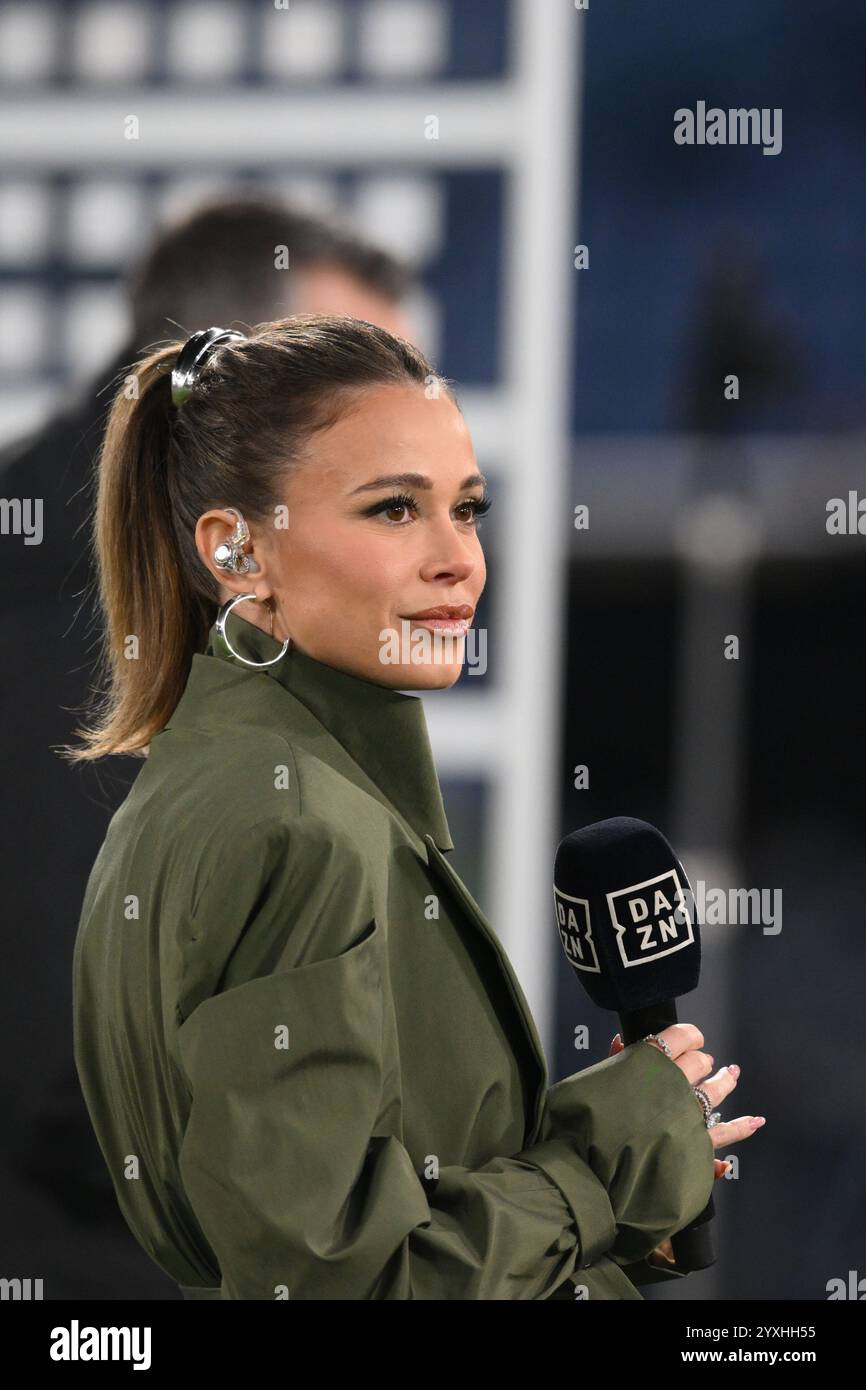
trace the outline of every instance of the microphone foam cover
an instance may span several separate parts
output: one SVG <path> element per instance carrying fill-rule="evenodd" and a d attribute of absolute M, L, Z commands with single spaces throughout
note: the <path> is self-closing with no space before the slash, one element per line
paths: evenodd
<path fill-rule="evenodd" d="M 554 872 L 554 896 L 557 925 L 565 954 L 585 990 L 599 1007 L 626 1013 L 677 998 L 697 987 L 700 971 L 700 930 L 695 915 L 691 887 L 680 862 L 664 835 L 648 822 L 628 817 L 614 817 L 577 830 L 563 839 L 557 851 Z"/>

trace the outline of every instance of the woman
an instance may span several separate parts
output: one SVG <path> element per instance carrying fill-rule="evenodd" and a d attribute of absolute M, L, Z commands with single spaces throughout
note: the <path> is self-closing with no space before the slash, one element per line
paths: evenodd
<path fill-rule="evenodd" d="M 87 887 L 74 955 L 75 1054 L 85 1097 L 125 1218 L 146 1252 L 193 1298 L 260 1299 L 640 1299 L 635 1279 L 662 1277 L 668 1238 L 704 1209 L 714 1180 L 713 1147 L 746 1136 L 746 1120 L 708 1130 L 692 1086 L 711 1070 L 699 1029 L 678 1024 L 654 1042 L 634 1044 L 549 1089 L 540 1039 L 502 947 L 444 854 L 452 846 L 420 699 L 403 691 L 451 686 L 458 678 L 464 635 L 486 581 L 477 520 L 488 505 L 464 420 L 447 386 L 415 347 L 366 322 L 333 316 L 305 316 L 260 326 L 248 336 L 211 328 L 144 360 L 115 399 L 101 456 L 95 533 L 110 689 L 75 758 L 139 752 L 148 759 L 110 826 Z M 704 1084 L 713 1106 L 736 1084 L 724 1070 Z M 445 607 L 451 650 L 428 612 Z"/>

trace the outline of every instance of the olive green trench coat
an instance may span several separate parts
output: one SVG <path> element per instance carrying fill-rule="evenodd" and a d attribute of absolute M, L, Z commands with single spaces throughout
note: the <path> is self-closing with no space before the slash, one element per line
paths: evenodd
<path fill-rule="evenodd" d="M 646 1255 L 703 1210 L 713 1186 L 713 1146 L 687 1079 L 660 1051 L 640 1042 L 549 1087 L 545 1058 L 523 994 L 497 936 L 445 856 L 452 846 L 420 699 L 329 667 L 294 648 L 275 666 L 257 671 L 236 662 L 212 628 L 208 652 L 195 655 L 185 692 L 112 822 L 88 881 L 74 952 L 74 1047 L 85 1100 L 125 1218 L 146 1253 L 194 1299 L 642 1299 L 636 1283 L 683 1276 L 647 1264 Z M 252 624 L 233 619 L 233 644 L 254 661 L 276 655 L 279 644 Z M 535 923 L 541 950 L 547 924 Z"/>

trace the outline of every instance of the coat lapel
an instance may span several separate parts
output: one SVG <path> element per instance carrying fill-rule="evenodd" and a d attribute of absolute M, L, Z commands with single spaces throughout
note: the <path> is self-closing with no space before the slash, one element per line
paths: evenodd
<path fill-rule="evenodd" d="M 462 907 L 466 918 L 492 948 L 508 987 L 535 1066 L 534 1089 L 534 1113 L 532 1131 L 527 1140 L 527 1144 L 534 1143 L 540 1130 L 543 1108 L 548 1085 L 548 1075 L 545 1055 L 529 1007 L 510 961 L 501 943 L 491 928 L 482 910 L 430 834 L 425 834 L 424 838 L 428 853 L 427 863 L 439 877 L 444 879 Z"/>

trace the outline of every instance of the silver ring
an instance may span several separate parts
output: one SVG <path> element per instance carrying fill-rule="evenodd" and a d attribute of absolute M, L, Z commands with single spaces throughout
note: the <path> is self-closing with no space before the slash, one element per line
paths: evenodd
<path fill-rule="evenodd" d="M 672 1050 L 667 1040 L 654 1033 L 650 1033 L 643 1038 L 644 1041 L 653 1041 L 657 1043 L 659 1047 L 669 1059 L 673 1060 Z"/>

